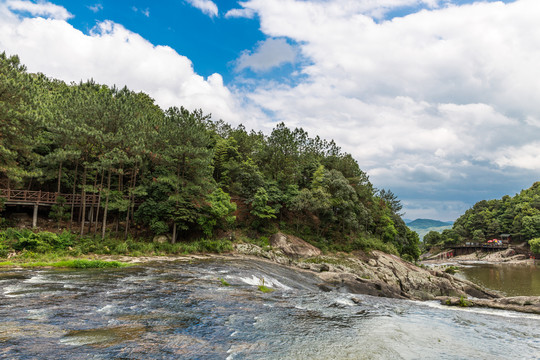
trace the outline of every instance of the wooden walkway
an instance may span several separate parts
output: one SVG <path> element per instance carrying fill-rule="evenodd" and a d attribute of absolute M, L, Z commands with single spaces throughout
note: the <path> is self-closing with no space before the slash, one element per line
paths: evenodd
<path fill-rule="evenodd" d="M 0 197 L 5 200 L 4 205 L 30 205 L 51 206 L 57 204 L 57 197 L 62 197 L 66 200 L 65 203 L 67 205 L 82 206 L 83 202 L 83 197 L 79 194 L 64 194 L 53 192 L 48 192 L 24 190 L 0 189 Z M 87 194 L 85 197 L 85 203 L 88 207 L 93 203 L 97 203 L 98 199 L 98 194 Z"/>
<path fill-rule="evenodd" d="M 498 244 L 474 243 L 464 244 L 450 247 L 453 251 L 453 256 L 464 255 L 473 253 L 477 251 L 490 252 L 500 251 L 508 248 L 507 244 L 498 245 Z"/>

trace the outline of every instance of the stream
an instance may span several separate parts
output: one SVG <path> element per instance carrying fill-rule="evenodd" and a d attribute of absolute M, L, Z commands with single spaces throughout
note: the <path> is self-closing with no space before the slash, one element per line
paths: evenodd
<path fill-rule="evenodd" d="M 118 269 L 0 269 L 0 358 L 7 359 L 538 359 L 540 355 L 540 316 L 498 310 L 446 308 L 435 302 L 419 302 L 358 295 L 338 290 L 322 292 L 317 285 L 320 281 L 312 274 L 261 261 L 229 259 L 214 259 L 189 262 L 158 262 Z M 264 293 L 257 289 L 263 280 L 265 285 L 276 291 Z M 224 279 L 231 286 L 224 286 L 219 278 Z"/>

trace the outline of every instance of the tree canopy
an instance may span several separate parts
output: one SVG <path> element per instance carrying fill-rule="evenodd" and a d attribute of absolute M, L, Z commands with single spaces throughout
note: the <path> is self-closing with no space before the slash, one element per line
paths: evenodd
<path fill-rule="evenodd" d="M 180 106 L 163 110 L 146 94 L 98 84 L 93 81 L 67 84 L 41 75 L 29 74 L 16 56 L 0 54 L 0 187 L 33 189 L 68 194 L 97 194 L 91 204 L 85 204 L 80 211 L 66 202 L 57 205 L 53 215 L 55 219 L 68 218 L 79 225 L 81 234 L 91 232 L 104 235 L 107 230 L 127 233 L 134 226 L 144 235 L 170 234 L 172 242 L 195 236 L 210 236 L 239 228 L 266 234 L 278 229 L 292 232 L 330 248 L 353 249 L 359 238 L 377 239 L 394 251 L 418 258 L 418 240 L 405 225 L 399 214 L 402 206 L 391 190 L 376 190 L 352 156 L 344 152 L 332 141 L 310 136 L 303 128 L 290 129 L 283 123 L 276 124 L 271 134 L 245 130 L 243 125 L 232 126 L 220 120 L 215 121 L 201 110 L 190 111 Z M 538 220 L 533 213 L 529 218 L 522 218 L 520 223 L 532 232 L 536 231 Z"/>

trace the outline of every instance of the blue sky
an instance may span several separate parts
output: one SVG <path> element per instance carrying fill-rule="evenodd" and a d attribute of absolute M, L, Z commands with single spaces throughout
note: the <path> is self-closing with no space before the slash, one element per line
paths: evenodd
<path fill-rule="evenodd" d="M 290 127 L 303 127 L 311 134 L 334 140 L 357 160 L 377 188 L 390 188 L 402 200 L 407 218 L 430 218 L 452 221 L 477 201 L 511 195 L 539 180 L 540 168 L 540 38 L 540 3 L 536 0 L 495 1 L 451 0 L 250 0 L 240 1 L 180 0 L 144 1 L 0 0 L 0 51 L 19 55 L 29 70 L 67 81 L 94 80 L 110 85 L 124 86 L 149 93 L 163 109 L 171 105 L 199 108 L 234 125 L 242 123 L 248 128 L 269 133 L 277 122 L 283 121 Z"/>

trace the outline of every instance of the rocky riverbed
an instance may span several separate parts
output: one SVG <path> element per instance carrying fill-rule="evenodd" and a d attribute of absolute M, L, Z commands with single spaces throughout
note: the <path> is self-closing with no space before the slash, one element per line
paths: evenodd
<path fill-rule="evenodd" d="M 238 254 L 261 257 L 281 264 L 316 273 L 321 280 L 320 288 L 329 290 L 342 287 L 350 292 L 377 296 L 418 300 L 440 300 L 443 305 L 477 306 L 540 314 L 540 297 L 503 297 L 497 293 L 483 288 L 471 282 L 454 276 L 439 269 L 419 267 L 403 260 L 397 256 L 375 251 L 368 255 L 361 252 L 352 255 L 323 255 L 320 250 L 296 237 L 279 233 L 271 237 L 271 249 L 264 249 L 251 244 L 237 244 L 236 249 Z M 466 304 L 461 299 L 470 299 Z"/>
<path fill-rule="evenodd" d="M 299 271 L 314 273 L 321 281 L 318 287 L 327 291 L 342 288 L 349 292 L 383 297 L 416 300 L 439 300 L 443 305 L 476 306 L 540 314 L 540 296 L 520 297 L 504 297 L 497 292 L 491 291 L 469 281 L 454 276 L 442 270 L 442 267 L 419 267 L 403 260 L 397 256 L 373 250 L 369 255 L 364 253 L 324 255 L 318 248 L 294 236 L 278 233 L 270 238 L 271 247 L 263 248 L 256 245 L 247 243 L 235 244 L 235 251 L 227 255 L 190 255 L 182 258 L 186 261 L 223 257 L 246 258 L 257 258 L 287 266 Z M 137 258 L 123 257 L 114 259 L 131 262 L 166 261 L 178 260 L 178 257 L 141 257 Z"/>

